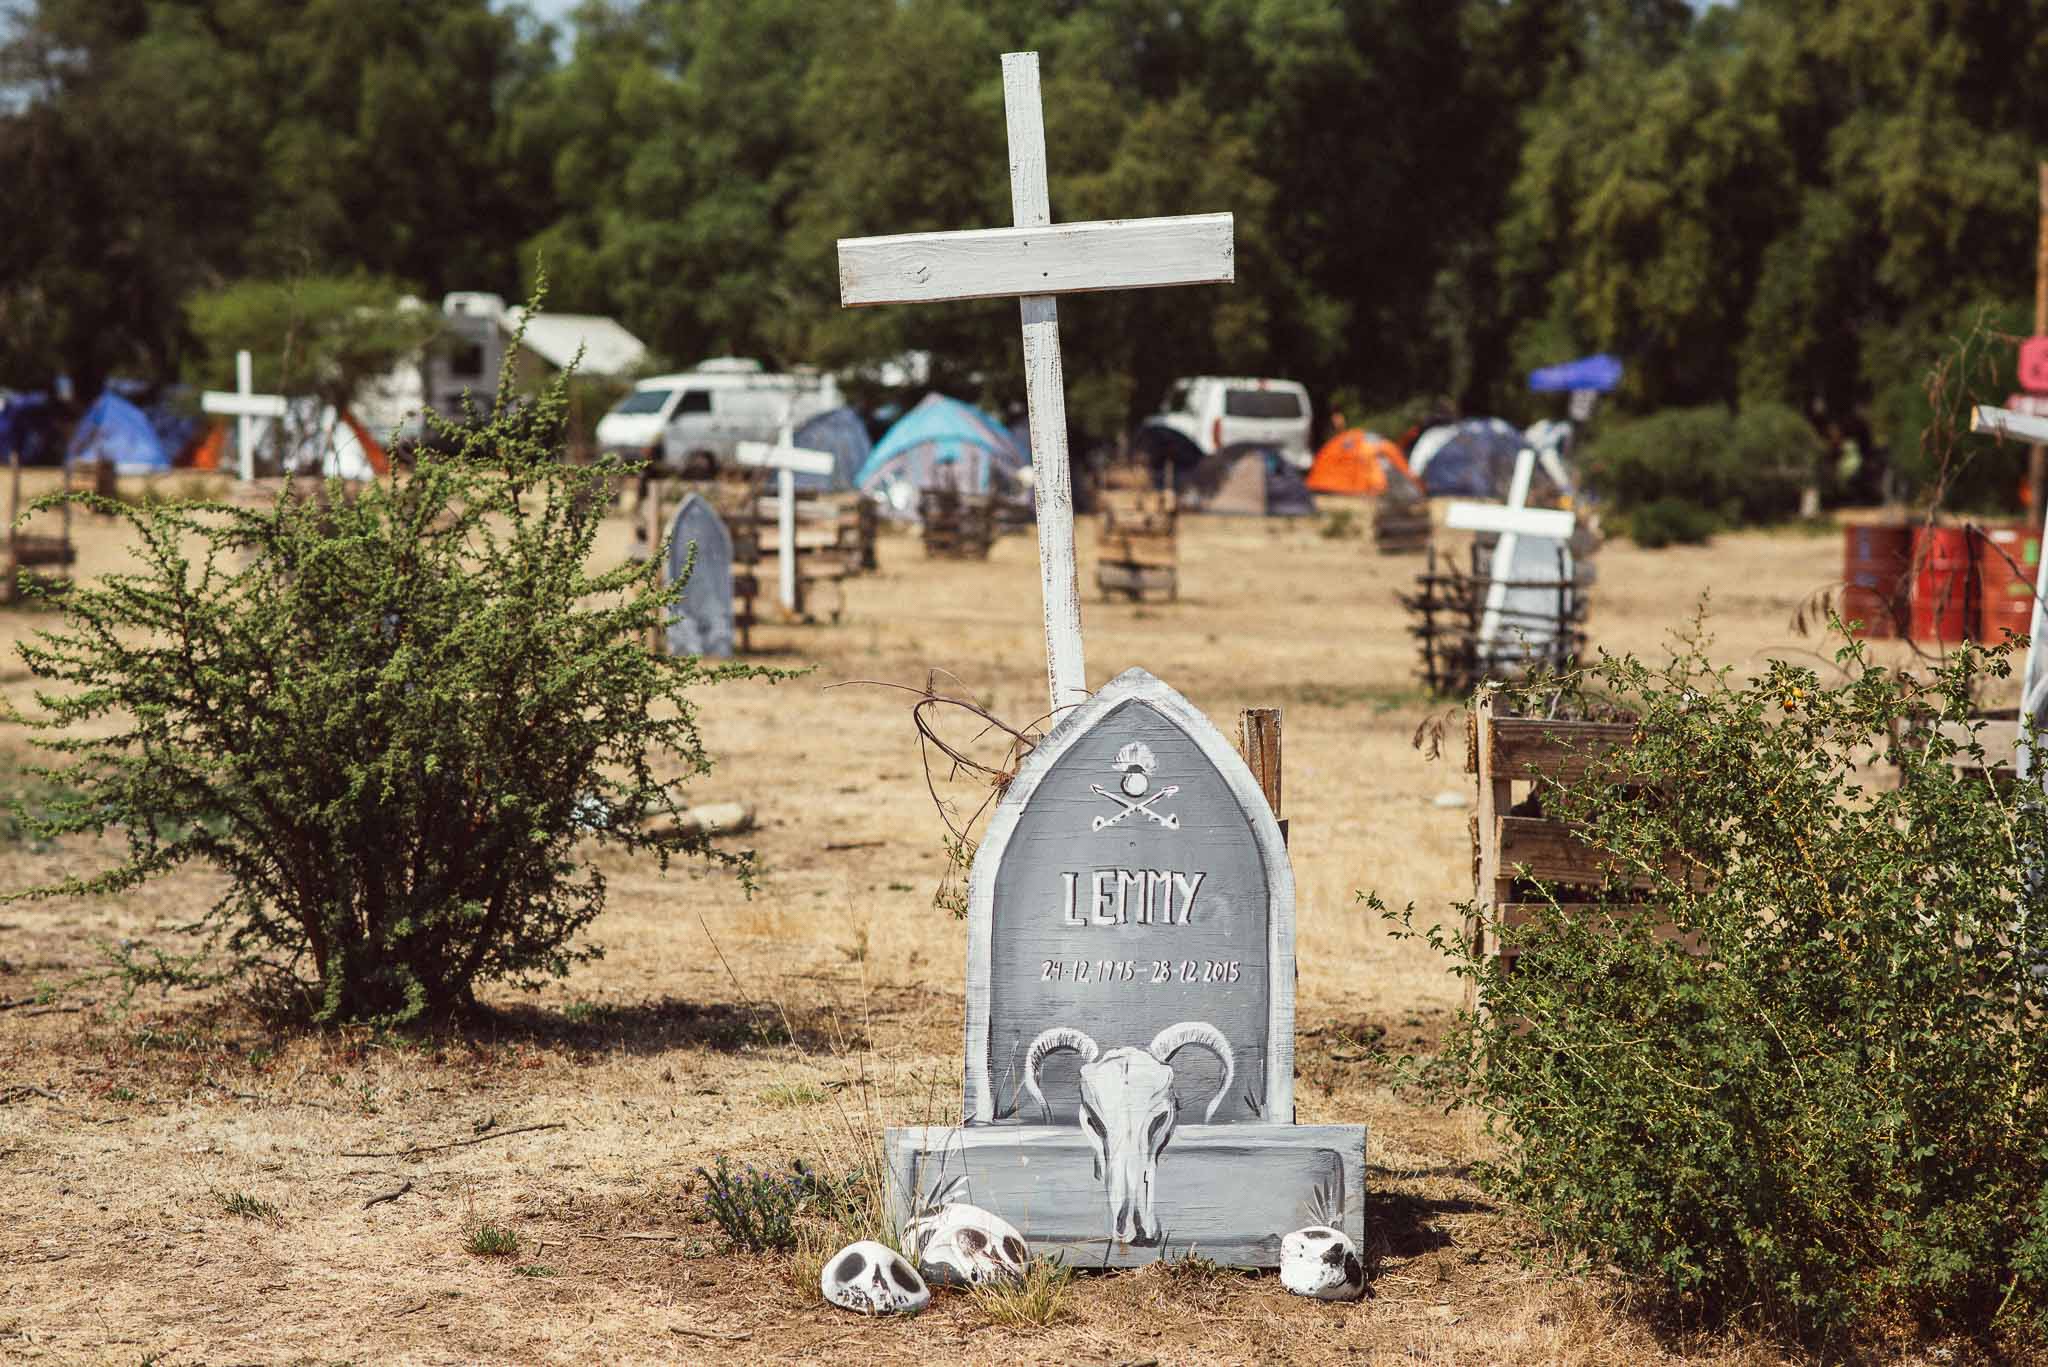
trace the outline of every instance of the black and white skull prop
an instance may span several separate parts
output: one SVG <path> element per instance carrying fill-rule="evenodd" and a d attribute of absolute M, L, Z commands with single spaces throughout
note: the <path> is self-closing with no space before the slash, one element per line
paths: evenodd
<path fill-rule="evenodd" d="M 1284 1287 L 1295 1294 L 1326 1300 L 1351 1300 L 1363 1294 L 1364 1271 L 1351 1239 L 1341 1231 L 1328 1226 L 1311 1226 L 1285 1235 L 1281 1248 L 1280 1279 Z"/>
<path fill-rule="evenodd" d="M 928 1279 L 936 1282 L 981 1285 L 1024 1276 L 1029 1256 L 1025 1240 L 1013 1226 L 995 1214 L 973 1204 L 953 1203 L 910 1223 L 904 1231 L 904 1248 Z"/>
<path fill-rule="evenodd" d="M 1222 1079 L 1202 1118 L 1206 1124 L 1228 1094 L 1234 1079 L 1234 1057 L 1229 1043 L 1215 1026 L 1199 1022 L 1183 1022 L 1166 1027 L 1144 1048 L 1125 1046 L 1103 1052 L 1093 1039 L 1078 1029 L 1059 1026 L 1042 1032 L 1026 1051 L 1025 1084 L 1050 1121 L 1053 1114 L 1042 1093 L 1039 1074 L 1046 1056 L 1066 1049 L 1080 1053 L 1080 1119 L 1083 1132 L 1094 1153 L 1097 1178 L 1105 1181 L 1112 1238 L 1121 1243 L 1155 1241 L 1161 1236 L 1155 1209 L 1157 1162 L 1175 1130 L 1178 1117 L 1170 1059 L 1179 1049 L 1192 1045 L 1210 1050 L 1222 1062 Z"/>
<path fill-rule="evenodd" d="M 831 1304 L 865 1314 L 916 1313 L 927 1306 L 931 1298 L 930 1290 L 916 1269 L 900 1255 L 879 1242 L 864 1240 L 848 1245 L 825 1263 L 820 1276 L 820 1291 Z"/>

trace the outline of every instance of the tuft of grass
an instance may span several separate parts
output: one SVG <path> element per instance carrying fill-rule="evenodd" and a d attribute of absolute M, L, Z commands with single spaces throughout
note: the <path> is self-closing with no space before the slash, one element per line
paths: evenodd
<path fill-rule="evenodd" d="M 1075 1271 L 1053 1259 L 1033 1259 L 1022 1278 L 969 1287 L 968 1296 L 989 1322 L 1002 1327 L 1024 1329 L 1043 1328 L 1075 1318 Z"/>
<path fill-rule="evenodd" d="M 521 1244 L 518 1234 L 509 1228 L 485 1220 L 473 1228 L 466 1241 L 465 1248 L 473 1255 L 491 1257 L 502 1257 L 514 1255 L 519 1251 Z"/>
<path fill-rule="evenodd" d="M 281 1210 L 274 1204 L 241 1192 L 227 1192 L 216 1190 L 212 1193 L 223 1213 L 234 1217 L 250 1219 L 272 1224 L 282 1224 Z"/>
<path fill-rule="evenodd" d="M 531 1278 L 552 1278 L 559 1275 L 559 1271 L 550 1265 L 538 1264 L 527 1264 L 515 1267 L 514 1272 L 519 1275 Z"/>
<path fill-rule="evenodd" d="M 829 1100 L 829 1095 L 825 1090 L 811 1083 L 776 1083 L 760 1093 L 760 1099 L 763 1104 L 776 1109 L 782 1109 L 819 1104 Z"/>

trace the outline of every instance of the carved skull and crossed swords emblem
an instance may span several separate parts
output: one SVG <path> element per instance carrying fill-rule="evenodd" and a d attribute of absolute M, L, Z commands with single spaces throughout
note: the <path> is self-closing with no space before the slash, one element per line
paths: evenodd
<path fill-rule="evenodd" d="M 1180 826 L 1177 814 L 1162 814 L 1152 810 L 1152 805 L 1176 794 L 1179 790 L 1179 785 L 1169 785 L 1146 797 L 1151 775 L 1156 767 L 1156 759 L 1150 748 L 1142 742 L 1133 742 L 1121 747 L 1112 764 L 1124 773 L 1119 785 L 1121 793 L 1111 791 L 1098 784 L 1091 785 L 1093 792 L 1123 808 L 1113 816 L 1095 816 L 1090 830 L 1099 831 L 1115 825 L 1134 813 L 1140 814 L 1168 830 L 1178 830 Z"/>

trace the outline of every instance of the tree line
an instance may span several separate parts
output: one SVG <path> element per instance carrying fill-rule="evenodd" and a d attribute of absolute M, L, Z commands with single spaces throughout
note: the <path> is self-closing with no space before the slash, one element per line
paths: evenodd
<path fill-rule="evenodd" d="M 1010 219 L 998 54 L 1040 50 L 1054 214 L 1069 220 L 1228 210 L 1237 215 L 1238 283 L 1232 287 L 1078 297 L 1063 309 L 1071 410 L 1079 424 L 1108 432 L 1148 410 L 1178 373 L 1283 373 L 1356 414 L 1439 396 L 1470 410 L 1530 416 L 1526 369 L 1600 349 L 1627 361 L 1625 408 L 1777 401 L 1838 419 L 1862 414 L 1897 447 L 1917 441 L 1927 367 L 1973 328 L 2030 332 L 2036 160 L 2048 149 L 2048 52 L 2036 7 L 2016 0 L 1748 0 L 1701 10 L 1670 0 L 590 0 L 561 35 L 520 8 L 470 0 L 18 0 L 0 38 L 0 193 L 15 209 L 0 240 L 0 385 L 38 388 L 62 371 L 89 391 L 106 374 L 221 379 L 229 362 L 196 344 L 192 301 L 238 281 L 358 272 L 427 294 L 477 287 L 520 296 L 544 265 L 553 309 L 613 314 L 673 362 L 726 352 L 854 369 L 911 348 L 933 352 L 936 385 L 999 404 L 1021 397 L 1014 304 L 965 304 L 852 312 L 838 308 L 834 240 L 845 235 L 1002 225 Z"/>

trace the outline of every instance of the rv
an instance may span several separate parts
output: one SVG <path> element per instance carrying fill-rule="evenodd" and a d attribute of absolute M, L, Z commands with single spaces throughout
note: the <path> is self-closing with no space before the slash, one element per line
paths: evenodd
<path fill-rule="evenodd" d="M 785 424 L 797 425 L 845 403 L 833 376 L 804 371 L 785 374 L 766 373 L 759 361 L 731 357 L 706 360 L 692 370 L 644 379 L 600 421 L 595 432 L 599 446 L 608 452 L 647 459 L 687 475 L 702 477 L 730 464 L 738 441 L 775 441 Z"/>

